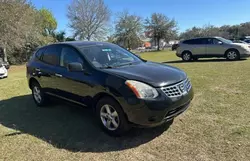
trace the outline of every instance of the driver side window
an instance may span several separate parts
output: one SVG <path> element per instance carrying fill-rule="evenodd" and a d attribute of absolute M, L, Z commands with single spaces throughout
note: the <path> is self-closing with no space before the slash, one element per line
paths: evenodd
<path fill-rule="evenodd" d="M 221 41 L 217 39 L 213 39 L 213 44 L 216 44 L 217 45 L 221 43 Z"/>
<path fill-rule="evenodd" d="M 60 62 L 60 66 L 67 68 L 68 64 L 70 63 L 77 62 L 82 64 L 83 66 L 83 61 L 81 57 L 80 57 L 78 52 L 74 49 L 70 47 L 63 47 L 62 49 Z"/>

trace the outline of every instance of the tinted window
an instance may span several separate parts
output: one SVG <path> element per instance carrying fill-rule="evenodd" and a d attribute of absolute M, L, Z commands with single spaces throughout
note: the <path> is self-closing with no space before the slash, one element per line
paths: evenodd
<path fill-rule="evenodd" d="M 206 44 L 206 39 L 204 38 L 200 38 L 202 39 L 195 39 L 187 40 L 182 43 L 187 44 L 192 44 L 194 45 L 197 44 L 195 45 L 200 44 Z"/>
<path fill-rule="evenodd" d="M 51 46 L 47 47 L 47 48 L 42 57 L 42 61 L 49 64 L 54 65 L 59 65 L 60 55 L 61 51 L 59 50 L 61 50 L 60 46 Z"/>
<path fill-rule="evenodd" d="M 68 47 L 63 47 L 62 49 L 61 56 L 60 65 L 66 67 L 67 67 L 69 63 L 76 62 L 83 64 L 83 61 L 76 50 L 74 48 Z"/>
<path fill-rule="evenodd" d="M 38 50 L 35 55 L 36 59 L 40 60 L 43 53 L 44 53 L 45 49 L 46 48 L 42 48 Z"/>
<path fill-rule="evenodd" d="M 219 44 L 219 42 L 222 42 L 220 40 L 212 38 L 208 39 L 208 44 Z"/>

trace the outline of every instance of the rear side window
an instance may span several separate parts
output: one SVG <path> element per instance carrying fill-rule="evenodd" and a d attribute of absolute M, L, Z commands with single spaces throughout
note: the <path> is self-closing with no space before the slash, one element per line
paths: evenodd
<path fill-rule="evenodd" d="M 69 63 L 77 62 L 83 64 L 83 61 L 80 56 L 78 52 L 78 51 L 71 47 L 63 47 L 62 49 L 60 62 L 60 66 L 67 67 Z"/>
<path fill-rule="evenodd" d="M 51 65 L 59 66 L 60 60 L 61 47 L 59 46 L 54 46 L 56 45 L 47 47 L 46 51 L 43 53 L 42 60 L 44 62 Z"/>
<path fill-rule="evenodd" d="M 201 39 L 196 39 L 186 40 L 182 42 L 185 44 L 197 45 L 202 44 L 206 44 L 206 39 L 205 38 L 199 38 Z"/>

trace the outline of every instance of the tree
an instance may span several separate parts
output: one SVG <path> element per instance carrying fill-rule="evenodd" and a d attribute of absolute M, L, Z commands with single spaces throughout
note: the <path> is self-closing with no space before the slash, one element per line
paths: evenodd
<path fill-rule="evenodd" d="M 190 29 L 188 29 L 184 32 L 180 34 L 180 38 L 183 39 L 188 39 L 196 37 L 200 37 L 215 36 L 219 36 L 228 39 L 240 39 L 245 37 L 246 36 L 250 35 L 250 22 L 245 22 L 247 23 L 238 24 L 230 26 L 231 25 L 224 25 L 220 27 L 216 27 L 211 25 L 205 25 L 205 26 L 201 28 L 197 27 L 194 27 Z"/>
<path fill-rule="evenodd" d="M 150 18 L 146 18 L 145 23 L 145 28 L 147 33 L 150 33 L 147 35 L 151 38 L 155 39 L 157 42 L 158 47 L 157 50 L 160 50 L 160 41 L 161 39 L 170 40 L 177 32 L 177 23 L 174 19 L 170 19 L 166 16 L 164 14 L 158 13 L 153 13 Z"/>
<path fill-rule="evenodd" d="M 65 34 L 67 34 L 63 31 L 59 31 L 61 32 L 53 32 L 52 34 L 56 42 L 64 42 L 66 39 Z"/>
<path fill-rule="evenodd" d="M 92 40 L 100 40 L 104 38 L 107 32 L 107 26 L 110 19 L 110 15 L 111 15 L 110 11 L 106 5 L 105 5 L 103 0 L 73 0 L 71 4 L 70 5 L 69 4 L 67 17 L 68 17 L 70 22 L 70 26 L 73 30 L 75 38 L 76 37 L 79 39 L 85 39 L 89 41 Z"/>
<path fill-rule="evenodd" d="M 130 14 L 126 11 L 123 12 L 118 14 L 117 20 L 115 28 L 115 37 L 116 37 L 118 42 L 122 42 L 123 46 L 127 48 L 131 49 L 133 43 L 134 46 L 132 47 L 138 47 L 139 42 L 140 44 L 140 40 L 139 36 L 142 30 L 142 24 L 141 17 L 138 17 L 140 16 Z"/>
<path fill-rule="evenodd" d="M 39 10 L 40 17 L 41 23 L 41 27 L 42 27 L 44 31 L 44 35 L 52 35 L 52 33 L 56 30 L 57 26 L 57 22 L 53 15 L 48 9 L 43 8 Z"/>
<path fill-rule="evenodd" d="M 0 46 L 6 49 L 8 58 L 11 64 L 15 64 L 20 63 L 27 60 L 29 56 L 37 46 L 46 44 L 53 41 L 53 38 L 49 36 L 45 36 L 42 34 L 43 32 L 41 25 L 42 24 L 39 12 L 30 4 L 23 0 L 1 0 L 0 3 L 0 42 Z"/>
<path fill-rule="evenodd" d="M 66 37 L 65 41 L 76 41 L 74 38 L 70 37 Z"/>

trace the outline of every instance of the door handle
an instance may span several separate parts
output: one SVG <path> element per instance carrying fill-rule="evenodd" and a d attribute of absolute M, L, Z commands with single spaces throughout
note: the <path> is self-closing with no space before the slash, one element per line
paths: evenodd
<path fill-rule="evenodd" d="M 61 78 L 63 76 L 60 74 L 55 73 L 57 74 L 54 75 Z"/>

